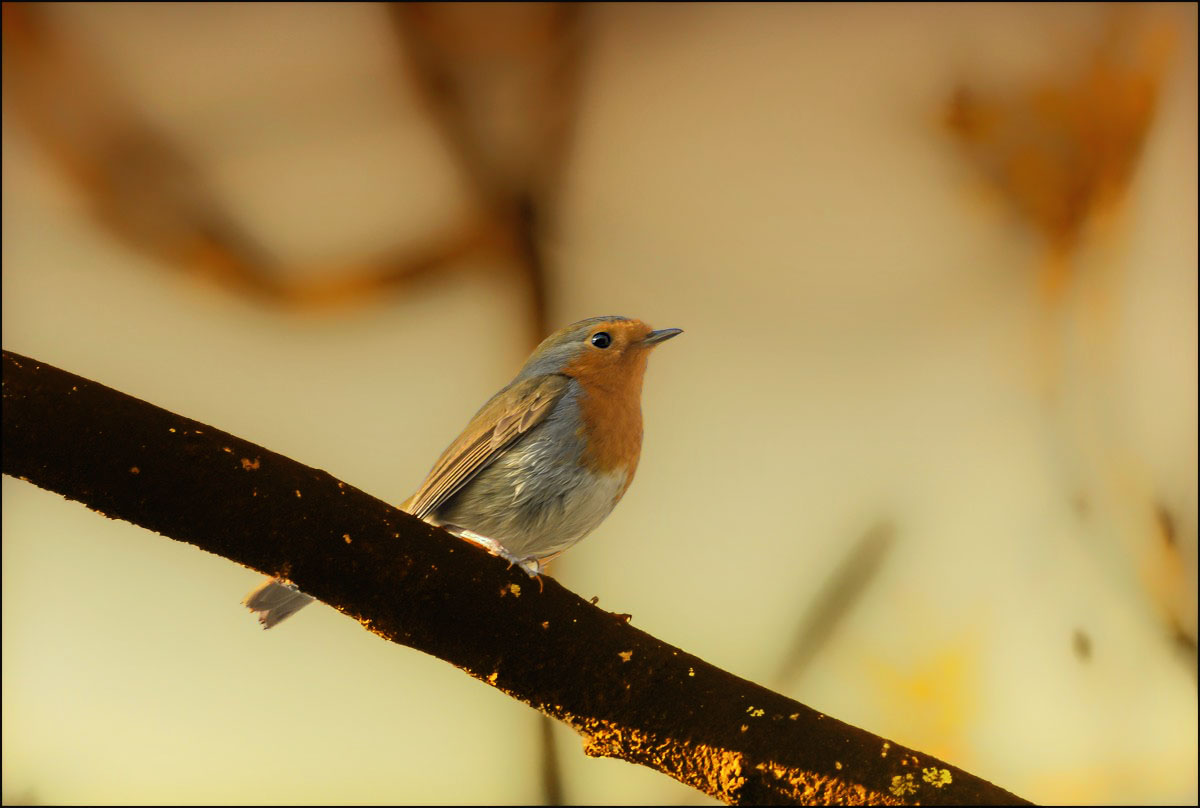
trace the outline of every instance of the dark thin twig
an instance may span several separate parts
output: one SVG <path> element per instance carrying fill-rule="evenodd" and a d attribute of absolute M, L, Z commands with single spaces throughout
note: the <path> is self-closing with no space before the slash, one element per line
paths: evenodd
<path fill-rule="evenodd" d="M 564 797 L 563 774 L 554 737 L 554 723 L 547 715 L 539 716 L 540 738 L 540 746 L 542 750 L 541 770 L 543 803 L 547 805 L 562 805 L 565 801 Z"/>

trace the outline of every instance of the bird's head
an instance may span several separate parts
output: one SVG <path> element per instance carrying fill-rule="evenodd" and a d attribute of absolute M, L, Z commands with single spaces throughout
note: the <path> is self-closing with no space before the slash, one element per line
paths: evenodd
<path fill-rule="evenodd" d="M 634 380 L 640 382 L 649 352 L 660 343 L 683 332 L 676 328 L 654 330 L 642 321 L 618 316 L 593 317 L 571 324 L 551 334 L 537 347 L 523 368 L 518 378 L 557 373 L 573 377 L 584 383 L 607 387 Z"/>

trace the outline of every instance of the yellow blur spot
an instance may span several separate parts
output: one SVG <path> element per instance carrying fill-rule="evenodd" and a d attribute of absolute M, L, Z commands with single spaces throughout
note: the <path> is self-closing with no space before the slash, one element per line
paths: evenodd
<path fill-rule="evenodd" d="M 913 775 L 910 773 L 902 776 L 898 775 L 893 777 L 891 781 L 890 791 L 894 796 L 901 797 L 916 792 L 918 787 L 914 780 Z"/>
<path fill-rule="evenodd" d="M 940 788 L 951 783 L 952 779 L 951 773 L 947 769 L 929 768 L 922 769 L 923 780 L 936 788 Z"/>

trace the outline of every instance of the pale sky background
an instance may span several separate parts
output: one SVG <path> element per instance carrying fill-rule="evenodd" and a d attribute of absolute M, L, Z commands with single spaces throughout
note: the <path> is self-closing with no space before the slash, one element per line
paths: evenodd
<path fill-rule="evenodd" d="M 1117 223 L 1087 242 L 1056 327 L 1066 369 L 1058 406 L 1049 407 L 1039 379 L 1038 243 L 996 199 L 941 122 L 956 81 L 1003 88 L 1071 74 L 1098 39 L 1109 9 L 1093 5 L 921 6 L 705 4 L 595 7 L 559 229 L 548 242 L 553 323 L 618 313 L 687 332 L 655 353 L 645 382 L 645 445 L 636 481 L 611 517 L 552 570 L 564 585 L 668 642 L 843 720 L 945 759 L 1038 803 L 1196 803 L 1197 689 L 1195 665 L 1168 640 L 1167 617 L 1181 614 L 1195 637 L 1197 494 L 1197 162 L 1196 6 L 1154 7 L 1135 22 L 1176 32 L 1155 118 Z M 265 633 L 239 602 L 261 577 L 254 571 L 3 478 L 3 797 L 5 803 L 526 803 L 540 800 L 538 715 L 443 662 L 384 641 L 322 604 Z M 308 315 L 263 307 L 130 251 L 104 233 L 5 99 L 3 126 L 3 345 L 263 445 L 399 504 L 479 405 L 511 377 L 526 355 L 520 298 L 500 274 L 456 273 L 414 292 Z M 399 69 L 389 22 L 377 5 L 89 5 L 56 7 L 53 21 L 100 56 L 132 103 L 198 159 L 239 218 L 278 254 L 312 265 L 397 244 L 453 223 L 465 204 L 445 150 Z M 777 674 L 805 609 L 863 530 L 884 518 L 897 532 L 878 574 L 811 666 L 785 682 Z M 566 800 L 575 803 L 702 803 L 706 798 L 646 768 L 583 756 L 579 737 L 558 726 Z M 1154 499 L 1173 512 L 1186 565 L 1178 598 L 1155 585 Z M 1111 301 L 1111 341 L 1098 340 L 1090 301 Z M 1071 505 L 1082 490 L 1092 502 L 1085 518 Z"/>

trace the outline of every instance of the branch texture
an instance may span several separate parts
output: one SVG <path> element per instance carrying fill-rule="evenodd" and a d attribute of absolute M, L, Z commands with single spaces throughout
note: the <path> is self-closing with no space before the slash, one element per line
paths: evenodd
<path fill-rule="evenodd" d="M 863 803 L 924 804 L 1028 804 L 1015 795 L 942 761 L 851 726 L 713 666 L 629 625 L 627 616 L 604 612 L 546 577 L 544 590 L 502 561 L 335 478 L 229 434 L 7 350 L 3 354 L 3 471 L 112 517 L 122 519 L 272 575 L 281 576 L 385 638 L 438 657 L 580 732 L 588 755 L 614 757 L 651 767 L 730 804 Z"/>

